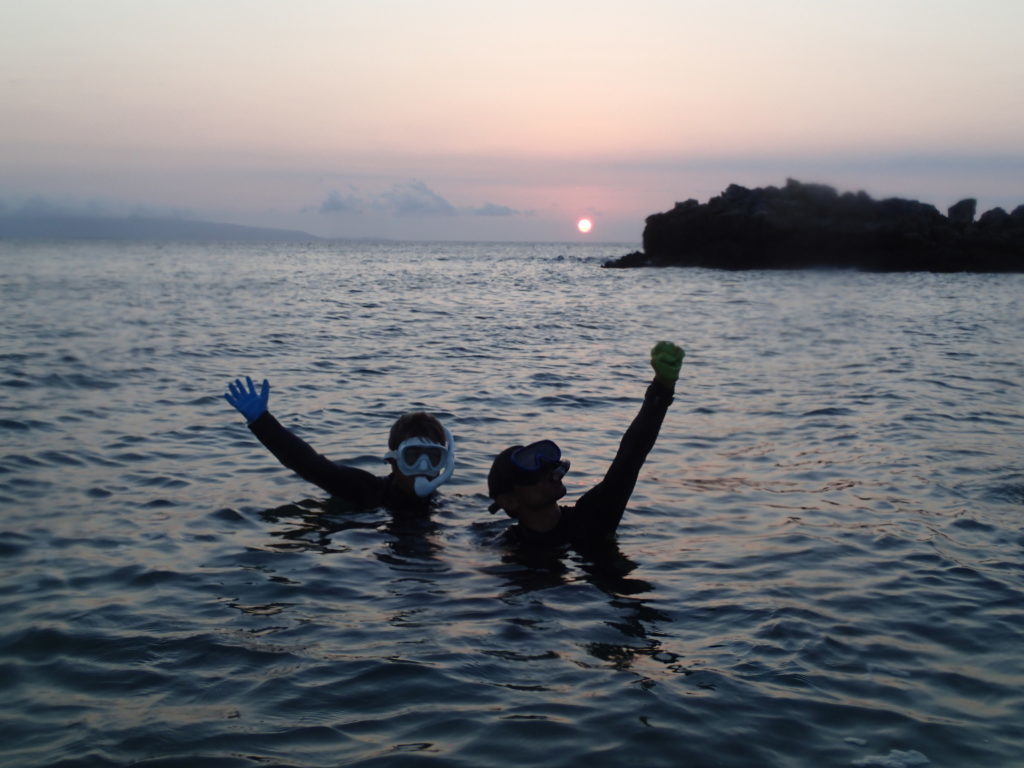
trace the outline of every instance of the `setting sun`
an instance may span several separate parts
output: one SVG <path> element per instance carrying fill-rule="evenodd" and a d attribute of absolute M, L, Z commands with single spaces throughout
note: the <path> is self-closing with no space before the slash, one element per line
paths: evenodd
<path fill-rule="evenodd" d="M 592 228 L 592 221 L 587 218 L 581 218 L 577 223 L 577 227 L 580 233 L 586 234 L 590 232 Z"/>

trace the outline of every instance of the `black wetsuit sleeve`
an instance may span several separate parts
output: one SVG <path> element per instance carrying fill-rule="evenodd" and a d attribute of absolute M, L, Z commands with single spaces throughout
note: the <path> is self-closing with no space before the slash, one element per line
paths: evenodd
<path fill-rule="evenodd" d="M 585 531 L 586 538 L 598 538 L 610 536 L 617 528 L 636 483 L 641 468 L 657 438 L 667 410 L 673 399 L 673 392 L 654 380 L 648 387 L 640 411 L 624 434 L 616 455 L 603 480 L 579 499 L 570 513 L 574 523 L 572 527 L 581 533 Z"/>
<path fill-rule="evenodd" d="M 296 473 L 305 480 L 314 484 L 336 497 L 364 506 L 383 504 L 386 493 L 386 480 L 363 470 L 337 464 L 320 454 L 308 444 L 280 424 L 268 411 L 249 424 L 250 429 L 260 441 L 283 465 Z"/>

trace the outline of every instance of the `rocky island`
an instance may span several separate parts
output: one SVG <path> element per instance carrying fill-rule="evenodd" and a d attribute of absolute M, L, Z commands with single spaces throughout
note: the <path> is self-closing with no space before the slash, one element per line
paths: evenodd
<path fill-rule="evenodd" d="M 774 269 L 837 268 L 876 271 L 989 272 L 1024 272 L 1024 204 L 1009 213 L 997 207 L 976 218 L 976 200 L 967 198 L 950 207 L 944 216 L 933 205 L 897 198 L 876 201 L 863 192 L 838 194 L 832 187 L 788 179 L 784 187 L 746 188 L 734 184 L 704 204 L 692 199 L 676 204 L 672 210 L 648 216 L 643 234 L 643 250 L 606 262 L 603 267 L 682 266 L 727 269 Z"/>

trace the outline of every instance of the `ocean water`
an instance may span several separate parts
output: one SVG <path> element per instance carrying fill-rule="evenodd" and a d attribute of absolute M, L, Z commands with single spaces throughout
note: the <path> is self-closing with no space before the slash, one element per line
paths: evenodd
<path fill-rule="evenodd" d="M 7 766 L 634 766 L 1021 766 L 1024 752 L 1024 276 L 599 269 L 628 246 L 449 244 L 186 245 L 0 242 L 0 616 L 0 764 Z M 508 521 L 486 513 L 485 474 L 493 453 L 513 442 L 552 436 L 572 460 L 569 501 L 599 479 L 643 396 L 649 346 L 664 337 L 688 349 L 677 394 L 620 528 L 616 550 L 593 562 L 577 554 L 527 560 L 492 543 Z M 438 413 L 456 435 L 460 460 L 438 511 L 421 523 L 396 522 L 385 511 L 341 512 L 267 453 L 221 396 L 229 379 L 245 374 L 271 380 L 271 411 L 325 454 L 382 474 L 387 428 L 406 409 Z"/>

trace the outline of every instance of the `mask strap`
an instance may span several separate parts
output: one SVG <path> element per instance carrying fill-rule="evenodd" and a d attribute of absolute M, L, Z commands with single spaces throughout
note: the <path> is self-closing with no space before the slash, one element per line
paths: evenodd
<path fill-rule="evenodd" d="M 447 450 L 447 454 L 445 466 L 439 475 L 430 481 L 426 477 L 420 476 L 415 477 L 414 489 L 417 496 L 422 497 L 428 496 L 432 493 L 452 476 L 454 470 L 455 452 L 455 446 L 453 436 L 447 427 L 442 427 L 445 435 Z"/>

